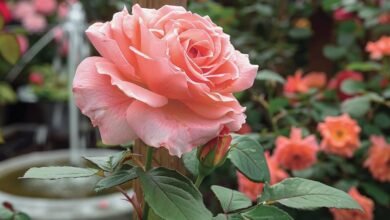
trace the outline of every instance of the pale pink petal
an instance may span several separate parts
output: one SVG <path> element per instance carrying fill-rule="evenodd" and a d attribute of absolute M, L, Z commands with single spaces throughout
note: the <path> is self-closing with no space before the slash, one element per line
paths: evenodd
<path fill-rule="evenodd" d="M 180 103 L 172 101 L 166 106 L 159 108 L 153 108 L 135 100 L 128 109 L 127 120 L 130 126 L 135 132 L 139 138 L 143 140 L 147 144 L 154 147 L 164 147 L 168 149 L 170 154 L 179 156 L 202 144 L 217 136 L 223 125 L 233 121 L 236 119 L 229 117 L 225 117 L 212 120 L 199 116 Z"/>
<path fill-rule="evenodd" d="M 90 118 L 94 126 L 98 126 L 104 143 L 107 144 L 122 144 L 128 142 L 136 137 L 134 133 L 127 123 L 126 118 L 127 109 L 133 100 L 125 95 L 121 91 L 111 84 L 111 81 L 109 76 L 102 75 L 97 72 L 95 66 L 96 62 L 106 62 L 105 58 L 97 57 L 91 57 L 84 60 L 77 69 L 73 84 L 73 91 L 75 98 L 76 104 L 84 114 Z"/>
<path fill-rule="evenodd" d="M 237 92 L 242 91 L 249 88 L 253 85 L 256 75 L 257 75 L 258 67 L 257 65 L 253 65 L 249 63 L 249 59 L 247 55 L 241 54 L 240 52 L 236 51 L 237 56 L 237 60 L 236 61 L 239 69 L 240 75 L 238 79 L 233 82 L 230 86 L 222 90 L 221 92 Z"/>

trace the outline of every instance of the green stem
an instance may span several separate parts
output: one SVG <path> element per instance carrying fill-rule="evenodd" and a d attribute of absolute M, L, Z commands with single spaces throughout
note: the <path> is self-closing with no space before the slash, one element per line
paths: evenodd
<path fill-rule="evenodd" d="M 149 171 L 150 170 L 152 166 L 153 154 L 153 149 L 152 147 L 148 147 L 147 150 L 147 155 L 145 165 L 145 172 Z M 142 220 L 147 220 L 148 218 L 149 210 L 149 206 L 147 202 L 145 200 L 144 202 L 144 206 L 142 214 Z"/>
<path fill-rule="evenodd" d="M 199 188 L 202 182 L 205 177 L 206 176 L 200 175 L 198 175 L 196 180 L 195 185 L 198 189 Z"/>

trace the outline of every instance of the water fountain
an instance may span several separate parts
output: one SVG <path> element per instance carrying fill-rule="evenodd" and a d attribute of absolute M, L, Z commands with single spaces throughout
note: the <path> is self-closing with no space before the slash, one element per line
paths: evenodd
<path fill-rule="evenodd" d="M 80 121 L 79 116 L 79 112 L 74 103 L 74 101 L 70 96 L 68 105 L 69 119 L 69 142 L 70 146 L 69 150 L 52 151 L 33 153 L 9 159 L 0 163 L 0 202 L 7 201 L 13 204 L 17 209 L 27 213 L 34 219 L 45 220 L 97 220 L 114 219 L 118 220 L 131 218 L 131 205 L 122 200 L 122 195 L 119 193 L 107 191 L 97 195 L 93 190 L 93 185 L 98 181 L 98 177 L 85 179 L 71 179 L 51 181 L 33 180 L 17 180 L 28 168 L 36 166 L 64 165 L 69 164 L 80 166 L 83 165 L 82 155 L 89 156 L 100 156 L 114 153 L 112 151 L 104 150 L 86 150 L 86 144 L 85 137 L 81 136 L 79 125 Z M 71 6 L 67 20 L 61 25 L 69 42 L 69 50 L 67 64 L 68 78 L 73 79 L 76 68 L 79 62 L 88 55 L 89 51 L 88 45 L 85 41 L 84 32 L 87 26 L 85 19 L 85 14 L 80 3 L 74 3 Z M 52 29 L 37 42 L 22 58 L 18 65 L 15 66 L 8 75 L 9 80 L 15 79 L 27 63 L 54 38 L 54 29 Z M 71 83 L 69 83 L 69 91 L 71 94 Z"/>

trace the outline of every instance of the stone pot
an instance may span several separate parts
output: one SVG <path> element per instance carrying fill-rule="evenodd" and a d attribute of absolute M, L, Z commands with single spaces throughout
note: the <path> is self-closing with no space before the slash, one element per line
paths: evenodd
<path fill-rule="evenodd" d="M 6 201 L 11 203 L 15 209 L 25 212 L 34 220 L 120 220 L 131 219 L 132 213 L 132 205 L 125 200 L 122 194 L 115 192 L 102 195 L 83 198 L 71 199 L 62 198 L 62 199 L 39 198 L 17 195 L 5 192 L 0 190 L 0 203 Z M 61 150 L 59 151 L 52 151 L 32 153 L 16 157 L 0 162 L 0 180 L 12 171 L 23 169 L 27 167 L 40 166 L 43 164 L 55 165 L 57 161 L 69 161 L 69 150 Z M 58 181 L 71 181 L 69 186 L 64 186 L 63 182 L 55 182 L 59 180 L 30 180 L 40 184 L 31 184 L 31 187 L 43 187 L 44 191 L 50 190 L 54 189 L 60 193 L 65 187 L 69 190 L 78 190 L 76 186 L 81 181 L 88 181 L 87 178 L 79 178 L 77 179 L 66 179 Z M 100 156 L 112 154 L 112 151 L 102 150 L 88 150 L 85 156 Z M 88 187 L 93 188 L 93 183 L 87 182 Z M 130 197 L 133 192 L 129 191 Z M 48 188 L 46 189 L 46 184 Z"/>

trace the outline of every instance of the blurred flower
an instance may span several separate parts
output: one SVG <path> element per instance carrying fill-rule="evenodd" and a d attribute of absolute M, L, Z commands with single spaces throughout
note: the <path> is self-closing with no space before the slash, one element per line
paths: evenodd
<path fill-rule="evenodd" d="M 349 80 L 362 81 L 363 79 L 362 73 L 353 71 L 345 70 L 347 71 L 342 71 L 337 74 L 329 83 L 328 88 L 337 90 L 337 94 L 340 100 L 342 100 L 342 101 L 347 99 L 353 97 L 353 96 L 346 94 L 341 91 L 341 86 L 345 80 Z"/>
<path fill-rule="evenodd" d="M 37 85 L 42 85 L 44 82 L 44 78 L 41 73 L 36 72 L 32 72 L 31 74 L 30 72 L 29 79 L 30 83 Z"/>
<path fill-rule="evenodd" d="M 23 27 L 28 31 L 32 33 L 37 33 L 41 32 L 45 30 L 47 25 L 46 19 L 41 15 L 37 14 L 33 14 L 29 16 L 24 18 L 23 17 L 22 23 Z"/>
<path fill-rule="evenodd" d="M 356 188 L 351 188 L 349 191 L 349 195 L 356 200 L 361 207 L 362 207 L 364 211 L 355 210 L 341 209 L 330 209 L 331 212 L 334 218 L 334 220 L 373 220 L 374 218 L 373 212 L 374 208 L 374 203 L 371 199 L 360 194 Z"/>
<path fill-rule="evenodd" d="M 380 24 L 390 24 L 390 12 L 386 12 L 388 13 L 385 13 L 379 16 L 378 21 Z"/>
<path fill-rule="evenodd" d="M 12 19 L 11 13 L 7 4 L 5 1 L 6 0 L 0 0 L 0 15 L 3 19 L 5 23 L 10 22 Z"/>
<path fill-rule="evenodd" d="M 355 14 L 347 11 L 346 10 L 342 8 L 340 8 L 336 9 L 333 13 L 333 16 L 334 20 L 338 21 L 342 21 L 351 20 L 357 18 Z"/>
<path fill-rule="evenodd" d="M 323 139 L 321 143 L 321 149 L 326 152 L 334 154 L 345 157 L 351 157 L 356 149 L 360 147 L 359 132 L 360 134 L 361 129 L 355 120 L 353 120 L 348 114 L 344 114 L 340 116 L 330 116 L 326 117 L 324 121 L 318 125 L 318 129 Z"/>
<path fill-rule="evenodd" d="M 34 14 L 35 12 L 35 11 L 34 7 L 32 3 L 27 1 L 18 1 L 14 6 L 12 11 L 13 15 L 16 19 L 21 20 Z"/>
<path fill-rule="evenodd" d="M 372 145 L 370 148 L 367 160 L 365 161 L 364 166 L 368 168 L 374 178 L 382 182 L 390 182 L 390 144 L 388 144 L 383 136 L 371 136 L 370 138 Z"/>
<path fill-rule="evenodd" d="M 236 132 L 238 134 L 243 134 L 241 135 L 247 134 L 252 132 L 252 129 L 249 124 L 246 123 L 242 125 L 241 129 Z"/>
<path fill-rule="evenodd" d="M 257 183 L 252 181 L 247 178 L 242 174 L 239 172 L 237 172 L 238 186 L 238 190 L 243 193 L 247 196 L 253 201 L 255 201 L 258 195 L 260 195 L 263 190 L 263 183 Z M 289 177 L 288 172 L 287 174 L 284 170 L 280 168 L 274 159 L 270 156 L 269 152 L 265 152 L 265 155 L 268 167 L 270 171 L 270 184 L 275 184 Z"/>
<path fill-rule="evenodd" d="M 57 12 L 58 16 L 58 17 L 62 19 L 66 17 L 68 13 L 69 9 L 69 7 L 67 3 L 63 2 L 58 6 Z"/>
<path fill-rule="evenodd" d="M 289 95 L 297 93 L 305 93 L 309 91 L 310 89 L 315 88 L 319 89 L 320 88 L 324 87 L 326 83 L 326 77 L 325 73 L 321 72 L 311 72 L 307 74 L 307 75 L 303 77 L 303 73 L 302 70 L 297 70 L 293 76 L 288 76 L 286 82 L 284 86 L 284 94 Z"/>
<path fill-rule="evenodd" d="M 319 148 L 316 139 L 314 135 L 310 135 L 302 139 L 302 132 L 300 128 L 293 127 L 290 134 L 290 138 L 285 137 L 281 136 L 277 137 L 276 142 L 276 147 L 273 156 L 275 159 L 282 167 L 293 170 L 302 170 L 307 168 L 313 165 L 317 160 L 316 154 Z"/>
<path fill-rule="evenodd" d="M 310 21 L 306 18 L 300 18 L 296 20 L 294 24 L 295 27 L 298 28 L 310 28 L 311 26 L 311 25 Z"/>
<path fill-rule="evenodd" d="M 386 36 L 382 36 L 380 39 L 374 42 L 368 42 L 366 46 L 366 51 L 370 53 L 371 60 L 372 59 L 380 59 L 384 56 L 386 56 L 390 55 L 390 37 Z"/>
<path fill-rule="evenodd" d="M 219 166 L 223 164 L 227 155 L 228 150 L 229 152 L 231 141 L 232 141 L 232 137 L 229 133 L 229 131 L 228 127 L 224 126 L 219 135 L 213 139 L 208 142 L 199 149 L 198 157 L 201 164 L 202 165 L 207 168 L 214 168 Z"/>
<path fill-rule="evenodd" d="M 23 35 L 17 35 L 17 40 L 19 44 L 20 53 L 23 54 L 26 52 L 29 46 L 29 43 L 27 38 Z"/>
<path fill-rule="evenodd" d="M 33 0 L 34 6 L 36 10 L 37 11 L 43 14 L 48 15 L 52 14 L 56 9 L 57 7 L 57 1 L 55 0 Z"/>

